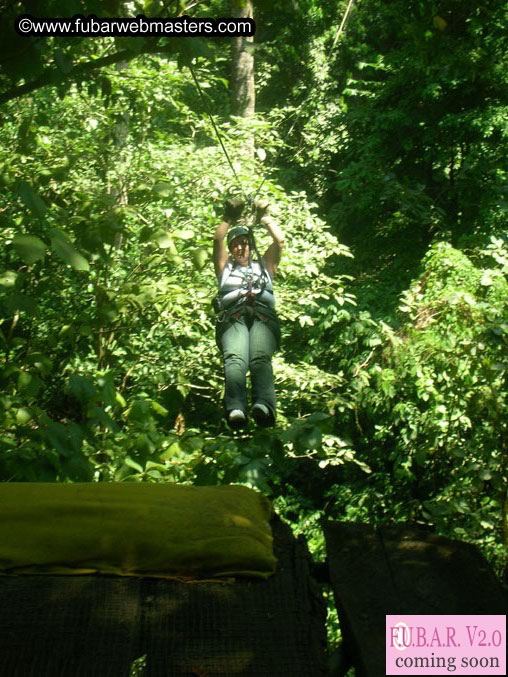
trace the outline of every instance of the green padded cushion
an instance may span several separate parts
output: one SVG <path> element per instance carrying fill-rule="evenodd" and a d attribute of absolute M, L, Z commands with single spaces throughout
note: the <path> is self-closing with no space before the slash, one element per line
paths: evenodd
<path fill-rule="evenodd" d="M 0 488 L 0 574 L 85 574 L 96 573 L 149 576 L 185 579 L 248 576 L 267 578 L 275 571 L 276 562 L 272 548 L 272 535 L 270 526 L 271 506 L 266 498 L 253 490 L 240 486 L 195 487 L 170 484 L 109 483 L 60 484 L 56 483 L 1 483 Z"/>

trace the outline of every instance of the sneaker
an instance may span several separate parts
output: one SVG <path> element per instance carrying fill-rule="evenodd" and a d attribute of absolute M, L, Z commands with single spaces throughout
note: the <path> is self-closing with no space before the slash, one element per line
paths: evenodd
<path fill-rule="evenodd" d="M 252 415 L 257 424 L 262 427 L 271 427 L 274 423 L 274 417 L 272 413 L 269 408 L 265 405 L 260 403 L 255 403 L 252 408 Z"/>
<path fill-rule="evenodd" d="M 237 429 L 244 427 L 246 423 L 246 417 L 243 411 L 239 409 L 234 409 L 229 413 L 228 418 L 228 422 L 231 427 Z"/>

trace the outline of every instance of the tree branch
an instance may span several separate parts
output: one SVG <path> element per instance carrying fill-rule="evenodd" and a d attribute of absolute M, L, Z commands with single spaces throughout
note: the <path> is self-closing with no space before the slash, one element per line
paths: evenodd
<path fill-rule="evenodd" d="M 171 50 L 170 46 L 160 46 L 149 44 L 140 52 L 134 53 L 128 50 L 123 50 L 95 60 L 78 64 L 67 75 L 57 68 L 49 68 L 37 79 L 22 85 L 16 86 L 0 94 L 0 106 L 9 101 L 20 97 L 48 85 L 57 85 L 68 79 L 74 79 L 80 76 L 89 74 L 98 69 L 123 61 L 129 61 L 142 54 L 168 54 Z"/>

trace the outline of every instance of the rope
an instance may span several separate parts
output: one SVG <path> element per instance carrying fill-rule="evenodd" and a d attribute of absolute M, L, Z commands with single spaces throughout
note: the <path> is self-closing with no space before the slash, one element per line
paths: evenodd
<path fill-rule="evenodd" d="M 201 98 L 206 112 L 211 122 L 226 158 L 237 182 L 239 187 L 247 202 L 249 202 L 249 198 L 244 191 L 241 183 L 225 146 L 212 114 L 209 109 L 204 95 L 198 81 L 191 63 L 189 63 L 188 66 L 199 94 Z"/>
<path fill-rule="evenodd" d="M 201 98 L 205 110 L 211 122 L 222 149 L 235 178 L 239 188 L 245 199 L 247 205 L 252 208 L 255 199 L 259 193 L 266 180 L 266 174 L 256 190 L 251 196 L 248 196 L 243 189 L 242 184 L 239 178 L 228 153 L 212 114 L 208 106 L 207 102 L 197 78 L 191 62 L 189 62 L 188 66 L 197 90 Z M 346 22 L 354 2 L 354 0 L 349 0 L 339 28 L 333 42 L 331 51 L 335 48 L 336 44 L 344 30 Z M 282 145 L 278 150 L 277 158 L 282 150 Z"/>
<path fill-rule="evenodd" d="M 222 149 L 232 171 L 242 194 L 245 199 L 246 206 L 251 209 L 253 208 L 254 201 L 266 179 L 266 175 L 253 195 L 247 195 L 243 189 L 242 184 L 239 178 L 228 153 L 212 114 L 208 107 L 206 99 L 200 86 L 191 63 L 189 63 L 188 66 L 201 99 L 206 112 L 211 122 Z"/>
<path fill-rule="evenodd" d="M 336 44 L 342 33 L 344 29 L 348 16 L 353 4 L 354 0 L 349 0 L 349 2 L 342 19 L 340 26 L 333 42 L 331 50 L 335 48 Z"/>
<path fill-rule="evenodd" d="M 349 1 L 344 14 L 340 25 L 333 42 L 330 52 L 334 49 L 340 37 L 344 30 L 346 22 L 353 5 L 354 0 L 349 0 Z M 265 182 L 267 177 L 265 173 L 265 176 L 262 180 L 259 186 L 255 192 L 252 199 L 253 201 L 257 196 Z M 283 147 L 282 144 L 273 163 L 274 165 L 282 151 Z M 296 124 L 296 119 L 291 128 L 290 133 Z"/>

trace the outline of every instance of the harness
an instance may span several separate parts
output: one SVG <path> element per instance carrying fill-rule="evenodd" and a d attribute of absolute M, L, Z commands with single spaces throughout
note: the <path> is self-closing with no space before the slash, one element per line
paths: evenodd
<path fill-rule="evenodd" d="M 244 316 L 248 322 L 256 319 L 266 324 L 270 329 L 276 340 L 277 348 L 280 348 L 281 336 L 279 320 L 275 310 L 259 303 L 253 304 L 248 304 L 244 303 L 241 305 L 235 304 L 232 308 L 222 311 L 217 318 L 215 337 L 218 348 L 221 350 L 221 338 L 224 331 L 228 328 L 230 324 L 241 319 Z"/>
<path fill-rule="evenodd" d="M 218 294 L 213 300 L 212 305 L 217 314 L 217 329 L 219 333 L 231 322 L 241 318 L 256 319 L 269 323 L 275 334 L 279 335 L 278 318 L 274 305 L 262 297 L 266 293 L 273 295 L 273 291 L 265 289 L 271 280 L 258 251 L 252 236 L 252 229 L 249 229 L 249 245 L 252 241 L 252 246 L 258 258 L 259 274 L 255 273 L 251 256 L 249 256 L 248 266 L 242 271 L 229 260 L 227 265 L 228 271 L 220 280 L 220 288 Z M 231 274 L 241 272 L 243 277 L 243 284 L 239 287 L 228 290 L 224 288 Z M 233 298 L 228 299 L 231 294 Z"/>
<path fill-rule="evenodd" d="M 216 341 L 220 350 L 220 338 L 223 332 L 227 329 L 229 324 L 238 320 L 243 317 L 250 321 L 257 319 L 268 325 L 276 339 L 278 348 L 280 345 L 280 325 L 273 300 L 273 305 L 262 299 L 265 292 L 271 294 L 273 299 L 273 289 L 266 290 L 266 286 L 271 282 L 271 278 L 257 249 L 252 226 L 248 228 L 249 246 L 249 252 L 254 251 L 257 256 L 260 274 L 255 277 L 250 252 L 247 269 L 243 272 L 244 282 L 241 286 L 224 293 L 224 287 L 230 275 L 238 268 L 229 258 L 227 265 L 229 269 L 225 278 L 223 272 L 219 281 L 220 286 L 219 291 L 212 301 L 212 307 L 217 314 L 216 333 Z M 226 297 L 235 292 L 236 296 L 229 301 Z"/>
<path fill-rule="evenodd" d="M 269 280 L 267 272 L 260 262 L 261 275 L 256 277 L 251 262 L 242 273 L 244 280 L 242 287 L 228 291 L 220 290 L 213 302 L 214 309 L 218 314 L 217 320 L 219 324 L 225 323 L 232 319 L 236 319 L 244 315 L 248 317 L 258 317 L 263 320 L 270 319 L 276 319 L 277 315 L 274 308 L 262 298 Z M 229 277 L 235 270 L 236 266 L 231 266 L 227 275 L 221 282 L 223 287 Z M 227 297 L 231 295 L 235 296 L 228 302 Z"/>

